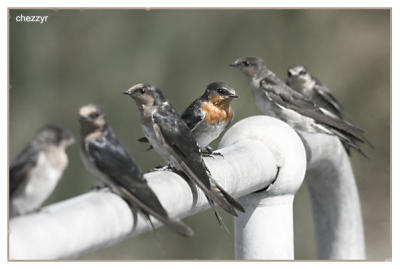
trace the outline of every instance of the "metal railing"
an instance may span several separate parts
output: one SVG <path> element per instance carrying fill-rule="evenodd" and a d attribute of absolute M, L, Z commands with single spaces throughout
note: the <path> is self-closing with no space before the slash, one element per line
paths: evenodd
<path fill-rule="evenodd" d="M 266 116 L 254 116 L 240 121 L 227 131 L 220 143 L 220 151 L 224 157 L 206 158 L 206 163 L 214 179 L 225 189 L 235 197 L 239 197 L 246 210 L 244 214 L 240 213 L 235 219 L 235 250 L 237 259 L 294 259 L 293 238 L 293 199 L 305 175 L 307 164 L 306 152 L 302 141 L 296 132 L 282 121 Z M 134 218 L 127 204 L 115 194 L 104 191 L 94 191 L 51 205 L 34 214 L 18 217 L 10 220 L 10 241 L 9 252 L 11 260 L 30 259 L 65 259 L 78 257 L 84 254 L 116 243 L 130 237 L 149 231 L 150 227 L 140 215 L 134 228 Z M 318 248 L 318 257 L 325 259 L 363 259 L 365 255 L 360 208 L 353 175 L 347 156 L 336 138 L 323 135 L 304 135 L 303 138 L 310 149 L 307 182 L 311 196 Z M 200 190 L 197 204 L 192 208 L 193 196 L 190 187 L 181 177 L 174 173 L 166 171 L 150 172 L 145 175 L 150 185 L 169 214 L 174 217 L 182 218 L 192 215 L 209 207 L 205 197 Z M 156 228 L 163 224 L 152 218 Z M 328 149 L 338 151 L 335 156 Z M 267 190 L 253 193 L 268 186 Z"/>

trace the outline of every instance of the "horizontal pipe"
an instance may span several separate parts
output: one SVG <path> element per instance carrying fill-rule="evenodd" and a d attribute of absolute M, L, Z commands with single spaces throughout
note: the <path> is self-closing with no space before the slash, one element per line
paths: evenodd
<path fill-rule="evenodd" d="M 20 216 L 10 220 L 10 237 L 9 252 L 11 260 L 42 259 L 40 260 L 74 258 L 95 250 L 114 244 L 128 237 L 140 234 L 151 230 L 144 219 L 139 215 L 136 227 L 132 227 L 134 223 L 132 214 L 126 203 L 116 195 L 107 191 L 91 191 L 91 192 L 45 207 L 38 212 L 30 215 Z M 282 136 L 292 130 L 278 120 L 265 116 L 258 116 L 245 119 L 240 122 L 249 121 L 253 131 L 236 129 L 235 133 L 227 134 L 224 138 L 232 135 L 232 139 L 225 139 L 219 152 L 225 157 L 205 158 L 206 163 L 214 179 L 225 189 L 235 197 L 241 197 L 267 186 L 272 183 L 277 173 L 277 166 L 281 167 L 279 181 L 283 184 L 274 184 L 274 191 L 268 193 L 278 196 L 281 190 L 297 190 L 299 183 L 293 180 L 292 173 L 297 173 L 302 180 L 305 169 L 305 161 L 300 160 L 298 164 L 286 161 L 290 159 L 280 153 L 278 147 L 261 134 L 266 130 L 259 127 L 267 125 L 269 129 L 277 129 L 276 133 Z M 170 216 L 181 218 L 192 215 L 209 207 L 205 197 L 200 190 L 197 204 L 192 208 L 193 195 L 187 183 L 177 174 L 167 171 L 148 172 L 145 176 L 151 187 Z M 293 141 L 282 141 L 282 143 L 297 145 L 290 155 L 296 150 L 305 151 L 295 135 Z M 153 222 L 157 228 L 162 224 L 152 217 Z"/>

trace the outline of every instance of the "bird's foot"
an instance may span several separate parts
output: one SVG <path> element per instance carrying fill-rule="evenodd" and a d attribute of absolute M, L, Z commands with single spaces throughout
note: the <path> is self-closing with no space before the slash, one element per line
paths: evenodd
<path fill-rule="evenodd" d="M 173 167 L 172 167 L 169 165 L 162 166 L 160 165 L 158 166 L 157 166 L 149 170 L 149 172 L 164 171 L 174 171 Z"/>
<path fill-rule="evenodd" d="M 28 213 L 29 214 L 37 214 L 43 212 L 44 212 L 42 207 L 38 207 L 40 208 L 37 208 L 34 210 Z"/>
<path fill-rule="evenodd" d="M 212 158 L 219 157 L 224 158 L 223 154 L 218 152 L 206 153 L 203 152 L 202 155 L 204 157 L 208 157 Z"/>
<path fill-rule="evenodd" d="M 218 152 L 213 152 L 211 147 L 209 146 L 208 146 L 202 151 L 202 155 L 203 157 L 207 157 L 216 158 L 214 157 L 218 156 L 223 158 L 224 157 L 222 153 Z"/>
<path fill-rule="evenodd" d="M 90 191 L 98 191 L 104 187 L 105 186 L 101 184 L 97 184 L 97 185 L 90 187 Z"/>
<path fill-rule="evenodd" d="M 107 185 L 103 184 L 99 183 L 101 184 L 98 184 L 94 186 L 93 185 L 90 189 L 90 191 L 110 191 L 110 189 Z"/>

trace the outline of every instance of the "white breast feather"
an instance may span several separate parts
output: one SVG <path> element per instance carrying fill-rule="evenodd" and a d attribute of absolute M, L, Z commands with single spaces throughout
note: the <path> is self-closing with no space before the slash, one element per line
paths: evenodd
<path fill-rule="evenodd" d="M 60 178 L 61 178 L 62 172 L 60 169 L 56 169 L 46 160 L 46 156 L 44 153 L 40 153 L 38 157 L 38 161 L 37 165 L 31 172 L 29 181 L 19 195 L 11 201 L 11 205 L 17 214 L 22 214 L 38 209 L 42 204 L 51 194 L 54 190 Z"/>

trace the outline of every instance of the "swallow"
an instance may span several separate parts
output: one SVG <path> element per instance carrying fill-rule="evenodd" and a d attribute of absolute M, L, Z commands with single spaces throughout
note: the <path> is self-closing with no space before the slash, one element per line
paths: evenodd
<path fill-rule="evenodd" d="M 326 86 L 316 78 L 310 74 L 306 68 L 302 65 L 294 65 L 288 69 L 288 75 L 286 83 L 289 87 L 302 94 L 310 101 L 314 102 L 317 106 L 325 110 L 323 111 L 333 117 L 336 117 L 340 119 L 343 119 L 344 110 L 343 107 L 331 92 L 327 86 Z M 347 153 L 350 155 L 350 150 L 351 146 L 344 141 L 342 141 Z M 370 142 L 366 140 L 369 145 L 372 146 Z M 353 140 L 351 141 L 354 143 L 356 142 Z"/>
<path fill-rule="evenodd" d="M 193 230 L 178 219 L 171 218 L 166 211 L 155 194 L 149 186 L 143 174 L 135 161 L 120 143 L 112 129 L 107 125 L 105 114 L 101 107 L 93 104 L 89 104 L 80 108 L 79 116 L 81 143 L 81 155 L 83 162 L 89 171 L 93 173 L 101 183 L 109 187 L 115 193 L 124 199 L 129 205 L 133 212 L 140 212 L 151 226 L 155 230 L 149 215 L 157 219 L 183 236 L 193 236 Z"/>
<path fill-rule="evenodd" d="M 46 125 L 39 129 L 36 133 L 33 139 L 23 150 L 11 164 L 9 174 L 10 217 L 26 214 L 38 210 L 44 202 L 53 192 L 68 165 L 68 157 L 65 150 L 74 143 L 74 139 L 69 131 L 54 125 Z"/>
<path fill-rule="evenodd" d="M 335 135 L 345 144 L 361 153 L 364 156 L 366 156 L 358 144 L 367 142 L 363 135 L 364 131 L 351 123 L 333 115 L 328 111 L 311 100 L 301 93 L 294 90 L 282 81 L 269 69 L 261 58 L 255 57 L 243 57 L 238 59 L 230 65 L 237 68 L 241 71 L 248 77 L 252 90 L 253 96 L 258 107 L 262 110 L 264 114 L 275 117 L 284 121 L 296 130 L 311 133 L 321 133 L 331 135 Z"/>
<path fill-rule="evenodd" d="M 191 131 L 201 149 L 208 152 L 210 154 L 212 151 L 209 144 L 217 138 L 233 120 L 234 112 L 231 105 L 232 100 L 239 97 L 231 86 L 223 82 L 215 82 L 208 85 L 203 95 L 190 104 L 188 108 L 183 112 L 181 116 L 184 121 Z"/>
<path fill-rule="evenodd" d="M 298 92 L 302 94 L 309 100 L 313 102 L 318 106 L 332 113 L 332 115 L 337 117 L 343 120 L 343 107 L 334 96 L 331 92 L 328 87 L 321 83 L 317 78 L 313 77 L 303 65 L 295 65 L 288 68 L 287 75 L 287 79 L 286 84 L 293 89 Z"/>
<path fill-rule="evenodd" d="M 237 201 L 212 179 L 211 175 L 203 160 L 201 150 L 197 143 L 196 139 L 189 128 L 175 109 L 165 97 L 159 89 L 152 85 L 139 83 L 133 86 L 123 93 L 134 99 L 140 112 L 141 122 L 145 136 L 153 147 L 164 159 L 170 166 L 183 173 L 195 184 L 203 191 L 221 226 L 226 228 L 216 210 L 215 203 L 231 214 L 237 216 L 235 209 L 244 212 L 243 206 Z"/>

